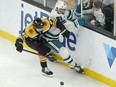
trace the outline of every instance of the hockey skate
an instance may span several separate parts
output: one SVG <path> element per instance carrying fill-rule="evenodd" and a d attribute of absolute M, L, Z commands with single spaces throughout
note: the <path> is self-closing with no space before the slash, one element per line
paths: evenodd
<path fill-rule="evenodd" d="M 75 63 L 75 67 L 74 65 L 73 68 L 76 72 L 80 73 L 84 73 L 84 70 L 80 67 L 82 66 L 80 66 Z"/>
<path fill-rule="evenodd" d="M 56 59 L 50 54 L 46 56 L 49 61 L 52 62 L 56 62 L 58 60 Z"/>
<path fill-rule="evenodd" d="M 47 68 L 42 68 L 42 72 L 44 76 L 53 77 L 53 72 L 51 71 L 46 67 Z"/>

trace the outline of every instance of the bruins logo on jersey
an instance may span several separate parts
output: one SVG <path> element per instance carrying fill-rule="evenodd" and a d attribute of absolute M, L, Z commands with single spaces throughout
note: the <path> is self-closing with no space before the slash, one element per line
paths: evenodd
<path fill-rule="evenodd" d="M 32 23 L 27 27 L 26 26 L 25 32 L 26 36 L 30 37 L 31 38 L 35 37 L 35 36 L 39 34 L 35 31 L 35 30 Z"/>
<path fill-rule="evenodd" d="M 30 34 L 33 34 L 33 30 L 31 28 L 29 31 Z"/>

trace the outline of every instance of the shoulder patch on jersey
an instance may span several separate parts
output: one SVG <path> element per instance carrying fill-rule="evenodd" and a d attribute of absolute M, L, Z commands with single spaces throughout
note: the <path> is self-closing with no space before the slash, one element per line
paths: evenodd
<path fill-rule="evenodd" d="M 29 30 L 30 34 L 33 34 L 33 30 L 31 29 Z"/>
<path fill-rule="evenodd" d="M 43 33 L 49 30 L 51 26 L 50 20 L 49 20 L 46 18 L 42 19 L 42 20 L 45 24 L 43 28 Z"/>
<path fill-rule="evenodd" d="M 30 24 L 27 28 L 26 26 L 25 33 L 26 35 L 31 38 L 35 37 L 37 34 L 37 33 L 34 28 L 33 25 L 34 24 Z"/>

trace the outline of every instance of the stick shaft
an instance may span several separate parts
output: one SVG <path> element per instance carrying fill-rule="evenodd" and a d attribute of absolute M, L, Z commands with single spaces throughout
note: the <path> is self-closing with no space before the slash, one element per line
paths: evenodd
<path fill-rule="evenodd" d="M 32 54 L 39 55 L 38 53 L 30 51 L 31 50 L 23 49 L 23 51 L 27 52 Z M 55 60 L 58 62 L 64 63 L 64 61 L 60 60 Z"/>
<path fill-rule="evenodd" d="M 31 53 L 36 55 L 40 55 L 38 53 L 34 52 L 24 49 L 22 50 L 29 53 Z"/>

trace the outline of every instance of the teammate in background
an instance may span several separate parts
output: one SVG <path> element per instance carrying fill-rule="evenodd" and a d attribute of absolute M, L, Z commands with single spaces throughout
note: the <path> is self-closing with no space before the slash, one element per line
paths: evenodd
<path fill-rule="evenodd" d="M 46 57 L 48 53 L 49 55 L 50 49 L 51 48 L 46 47 L 43 42 L 44 39 L 42 37 L 42 33 L 46 31 L 47 30 L 43 30 L 43 28 L 45 25 L 42 21 L 42 20 L 38 18 L 39 19 L 36 19 L 27 26 L 22 33 L 16 40 L 15 44 L 16 48 L 17 51 L 22 52 L 23 50 L 23 43 L 24 41 L 27 45 L 28 46 L 33 49 L 37 51 L 40 55 L 39 56 L 40 60 L 40 64 L 42 68 L 42 72 L 48 75 L 52 75 L 53 73 L 53 72 L 49 70 L 47 66 L 47 62 Z"/>
<path fill-rule="evenodd" d="M 64 1 L 60 0 L 58 0 L 55 5 L 55 6 L 52 10 L 49 16 L 51 19 L 56 19 L 58 16 L 59 18 L 62 23 L 66 23 L 68 19 L 69 20 L 73 21 L 75 26 L 78 27 L 79 27 L 80 22 L 79 24 L 79 18 L 76 16 L 75 11 L 76 10 L 68 9 L 67 10 L 67 5 Z M 78 9 L 80 9 L 79 7 Z M 76 9 L 77 11 L 77 8 Z"/>

